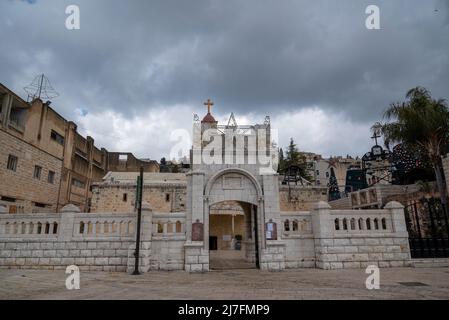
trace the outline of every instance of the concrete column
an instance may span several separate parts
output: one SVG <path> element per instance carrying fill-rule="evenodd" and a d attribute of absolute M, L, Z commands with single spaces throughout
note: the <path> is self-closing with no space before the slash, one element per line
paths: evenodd
<path fill-rule="evenodd" d="M 329 238 L 333 238 L 333 228 L 332 221 L 330 213 L 331 207 L 327 202 L 321 201 L 316 203 L 313 209 L 312 214 L 312 224 L 313 232 L 315 239 Z"/>
<path fill-rule="evenodd" d="M 144 201 L 142 204 L 142 215 L 141 236 L 141 241 L 151 241 L 152 239 L 152 232 L 153 226 L 152 219 L 153 213 L 151 208 L 148 202 Z"/>
<path fill-rule="evenodd" d="M 71 241 L 73 236 L 74 226 L 74 218 L 76 214 L 81 212 L 79 208 L 72 204 L 71 204 L 64 206 L 61 210 L 61 217 L 58 230 L 58 240 L 61 241 Z"/>
<path fill-rule="evenodd" d="M 311 213 L 312 217 L 312 226 L 314 237 L 315 247 L 315 251 L 316 267 L 324 269 L 331 269 L 331 263 L 327 260 L 329 260 L 327 246 L 333 246 L 334 228 L 332 219 L 331 214 L 331 206 L 326 202 L 322 201 L 317 203 L 316 203 Z"/>
<path fill-rule="evenodd" d="M 391 212 L 392 222 L 392 227 L 394 232 L 400 236 L 401 235 L 408 237 L 408 235 L 405 218 L 404 207 L 401 203 L 394 201 L 387 203 L 387 205 L 383 208 L 388 210 Z"/>

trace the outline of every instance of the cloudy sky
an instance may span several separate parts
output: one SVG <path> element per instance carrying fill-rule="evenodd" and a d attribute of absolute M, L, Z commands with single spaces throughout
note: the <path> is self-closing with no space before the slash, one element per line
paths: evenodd
<path fill-rule="evenodd" d="M 268 114 L 275 128 L 279 129 L 280 144 L 285 146 L 293 136 L 301 150 L 330 155 L 363 155 L 371 146 L 369 126 L 380 119 L 389 103 L 402 100 L 407 90 L 418 85 L 427 87 L 435 97 L 449 98 L 449 0 L 281 0 L 159 0 L 69 0 L 0 0 L 0 82 L 25 98 L 24 88 L 40 73 L 45 73 L 61 96 L 53 100 L 52 106 L 65 117 L 76 122 L 82 134 L 94 137 L 96 144 L 112 151 L 130 151 L 141 157 L 157 159 L 168 155 L 175 141 L 171 141 L 171 133 L 178 128 L 190 130 L 194 113 L 205 116 L 204 101 L 209 97 L 216 103 L 212 113 L 223 123 L 233 111 L 239 123 L 261 123 Z M 80 6 L 81 30 L 67 30 L 65 26 L 67 5 Z M 368 30 L 365 26 L 367 5 L 379 5 L 381 30 Z"/>

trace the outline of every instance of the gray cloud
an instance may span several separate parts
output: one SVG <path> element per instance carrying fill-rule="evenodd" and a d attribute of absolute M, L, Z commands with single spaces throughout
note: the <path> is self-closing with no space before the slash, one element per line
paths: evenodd
<path fill-rule="evenodd" d="M 336 1 L 265 0 L 243 1 L 197 0 L 193 1 L 95 0 L 62 1 L 39 0 L 31 4 L 25 1 L 1 1 L 0 6 L 0 36 L 2 43 L 0 54 L 0 81 L 18 92 L 39 73 L 45 72 L 61 95 L 53 105 L 66 117 L 76 117 L 75 109 L 80 108 L 93 113 L 112 110 L 131 120 L 141 113 L 181 104 L 197 107 L 196 111 L 202 113 L 202 101 L 209 97 L 215 99 L 219 113 L 273 114 L 316 107 L 331 113 L 343 113 L 354 122 L 367 123 L 377 121 L 389 103 L 401 99 L 408 89 L 417 85 L 427 86 L 436 97 L 448 97 L 449 79 L 449 3 L 443 0 L 423 1 L 414 0 Z M 78 4 L 81 10 L 81 31 L 65 30 L 65 7 L 70 4 Z M 381 9 L 381 31 L 370 31 L 365 28 L 365 8 L 370 4 L 377 4 Z"/>

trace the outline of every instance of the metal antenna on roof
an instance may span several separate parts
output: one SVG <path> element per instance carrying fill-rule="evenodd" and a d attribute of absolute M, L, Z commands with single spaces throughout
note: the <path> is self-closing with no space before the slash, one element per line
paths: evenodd
<path fill-rule="evenodd" d="M 55 91 L 50 82 L 48 78 L 43 74 L 36 76 L 31 84 L 23 88 L 27 92 L 28 96 L 28 101 L 33 101 L 31 100 L 37 99 L 50 100 L 59 96 L 59 93 Z"/>

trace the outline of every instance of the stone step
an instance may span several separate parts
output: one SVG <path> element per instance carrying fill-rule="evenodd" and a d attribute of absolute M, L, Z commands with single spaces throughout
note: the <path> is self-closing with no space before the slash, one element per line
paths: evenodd
<path fill-rule="evenodd" d="M 426 268 L 449 267 L 449 258 L 428 258 L 426 259 L 412 259 L 412 262 L 415 268 Z"/>

